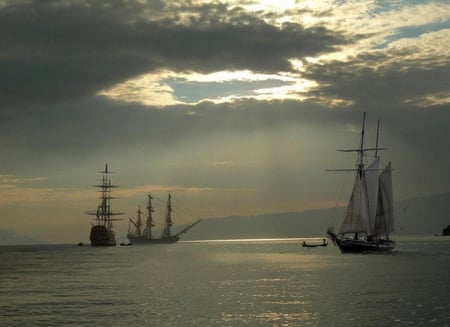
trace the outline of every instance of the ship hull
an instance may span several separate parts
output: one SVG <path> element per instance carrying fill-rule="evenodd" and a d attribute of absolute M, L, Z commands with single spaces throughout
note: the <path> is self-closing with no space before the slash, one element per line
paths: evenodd
<path fill-rule="evenodd" d="M 342 253 L 356 253 L 379 252 L 385 252 L 393 250 L 395 246 L 395 241 L 387 239 L 379 239 L 371 241 L 363 240 L 348 239 L 342 238 L 343 239 L 337 238 L 336 243 Z"/>
<path fill-rule="evenodd" d="M 319 247 L 325 247 L 327 246 L 326 242 L 325 244 L 312 244 L 302 243 L 302 247 L 312 248 Z"/>
<path fill-rule="evenodd" d="M 176 243 L 180 238 L 179 236 L 175 235 L 168 237 L 155 238 L 143 237 L 137 237 L 129 235 L 127 237 L 132 244 L 165 244 Z"/>
<path fill-rule="evenodd" d="M 115 236 L 113 231 L 109 230 L 104 226 L 98 225 L 94 225 L 96 226 L 92 226 L 90 233 L 90 238 L 91 246 L 116 246 Z"/>

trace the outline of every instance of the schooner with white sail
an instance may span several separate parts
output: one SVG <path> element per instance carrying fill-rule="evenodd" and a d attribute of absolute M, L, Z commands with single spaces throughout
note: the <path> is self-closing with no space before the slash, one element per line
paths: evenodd
<path fill-rule="evenodd" d="M 360 145 L 358 149 L 344 150 L 337 150 L 344 152 L 356 152 L 358 156 L 356 169 L 330 170 L 333 171 L 356 171 L 356 175 L 353 189 L 344 219 L 337 234 L 332 227 L 328 228 L 327 235 L 332 239 L 333 243 L 339 247 L 342 253 L 353 252 L 382 252 L 392 250 L 395 246 L 395 241 L 390 238 L 390 234 L 394 231 L 394 224 L 392 178 L 392 172 L 391 163 L 389 162 L 384 169 L 380 169 L 380 158 L 377 151 L 384 149 L 378 147 L 379 125 L 378 121 L 376 144 L 375 148 L 369 148 L 365 147 L 365 112 L 363 116 Z M 374 160 L 366 168 L 365 161 L 368 152 L 375 152 Z"/>

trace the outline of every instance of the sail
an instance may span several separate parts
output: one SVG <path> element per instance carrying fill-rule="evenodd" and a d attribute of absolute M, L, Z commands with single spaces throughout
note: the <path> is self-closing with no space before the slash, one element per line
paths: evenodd
<path fill-rule="evenodd" d="M 379 158 L 376 158 L 368 168 L 364 171 L 365 179 L 365 184 L 366 188 L 368 212 L 367 231 L 367 235 L 372 235 L 375 225 L 377 206 L 378 192 L 379 176 L 379 168 L 380 164 L 379 162 Z"/>
<path fill-rule="evenodd" d="M 366 194 L 363 179 L 357 174 L 354 185 L 352 194 L 347 208 L 347 212 L 344 219 L 339 231 L 340 234 L 353 233 L 366 232 L 366 222 L 368 218 Z"/>
<path fill-rule="evenodd" d="M 379 235 L 388 235 L 394 231 L 393 196 L 392 181 L 391 167 L 391 163 L 389 163 L 380 175 L 379 178 L 378 204 L 374 232 L 374 234 Z"/>

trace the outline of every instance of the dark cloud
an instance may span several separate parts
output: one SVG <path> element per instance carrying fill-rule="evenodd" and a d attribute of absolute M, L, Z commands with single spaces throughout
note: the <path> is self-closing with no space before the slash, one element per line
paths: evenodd
<path fill-rule="evenodd" d="M 170 7 L 158 1 L 147 2 L 118 0 L 105 3 L 94 1 L 36 1 L 11 1 L 0 9 L 0 33 L 1 39 L 0 62 L 0 107 L 3 111 L 20 107 L 32 108 L 89 95 L 139 74 L 165 68 L 181 71 L 209 72 L 227 69 L 250 69 L 256 71 L 273 72 L 290 69 L 288 58 L 310 56 L 332 50 L 334 46 L 344 43 L 343 36 L 321 27 L 305 28 L 296 24 L 285 24 L 281 30 L 237 8 L 229 10 L 223 5 L 204 5 L 196 7 L 188 2 L 181 2 L 178 6 Z"/>
<path fill-rule="evenodd" d="M 343 107 L 349 109 L 347 113 L 341 112 L 339 119 L 350 121 L 350 115 L 354 115 L 358 112 L 366 111 L 371 120 L 381 119 L 385 145 L 391 149 L 389 156 L 393 157 L 399 167 L 400 174 L 415 176 L 422 179 L 421 183 L 427 184 L 427 189 L 439 188 L 440 182 L 433 185 L 430 179 L 449 180 L 448 167 L 450 160 L 450 154 L 442 149 L 448 148 L 448 140 L 450 140 L 450 103 L 446 103 L 425 105 L 421 99 L 442 93 L 447 94 L 449 85 L 450 65 L 446 62 L 439 61 L 431 62 L 427 59 L 414 58 L 414 53 L 408 52 L 403 53 L 404 58 L 388 52 L 384 54 L 371 55 L 363 54 L 348 62 L 332 62 L 322 65 L 313 66 L 307 73 L 308 77 L 318 82 L 319 86 L 314 93 L 316 97 L 338 98 L 351 101 L 350 105 Z M 410 182 L 404 181 L 405 185 Z"/>
<path fill-rule="evenodd" d="M 410 100 L 442 92 L 447 92 L 449 85 L 450 63 L 431 65 L 420 61 L 408 62 L 399 60 L 395 63 L 382 65 L 391 57 L 387 55 L 361 55 L 351 61 L 347 62 L 336 61 L 320 65 L 311 66 L 306 75 L 319 84 L 316 95 L 338 98 L 353 101 L 357 107 L 364 107 L 368 110 L 390 110 L 394 107 L 402 106 Z"/>

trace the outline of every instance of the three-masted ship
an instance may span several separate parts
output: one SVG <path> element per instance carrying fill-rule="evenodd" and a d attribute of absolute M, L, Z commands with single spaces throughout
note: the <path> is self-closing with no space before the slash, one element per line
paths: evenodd
<path fill-rule="evenodd" d="M 171 233 L 171 228 L 173 225 L 172 214 L 171 216 L 172 210 L 171 196 L 169 193 L 167 201 L 164 228 L 161 237 L 154 237 L 152 234 L 152 229 L 155 225 L 153 219 L 153 215 L 154 210 L 152 204 L 152 196 L 148 193 L 147 206 L 147 218 L 144 227 L 143 225 L 141 216 L 143 212 L 138 208 L 136 221 L 129 219 L 130 223 L 127 236 L 131 244 L 147 244 L 170 243 L 174 243 L 178 241 L 182 235 L 197 224 L 200 220 L 197 221 L 189 225 L 180 231 L 174 234 Z"/>
<path fill-rule="evenodd" d="M 95 216 L 91 229 L 89 238 L 92 246 L 116 246 L 115 234 L 113 230 L 113 221 L 118 219 L 111 218 L 112 216 L 124 214 L 117 212 L 113 212 L 111 209 L 110 200 L 114 198 L 111 195 L 111 189 L 119 186 L 115 185 L 112 185 L 108 176 L 111 172 L 108 170 L 108 166 L 106 163 L 104 171 L 99 171 L 102 175 L 101 183 L 99 185 L 95 185 L 101 194 L 100 198 L 101 200 L 96 211 L 87 212 L 91 215 Z"/>
<path fill-rule="evenodd" d="M 341 169 L 332 171 L 356 171 L 356 176 L 351 196 L 344 219 L 337 234 L 332 227 L 328 228 L 327 234 L 332 240 L 334 244 L 338 246 L 342 253 L 353 252 L 382 252 L 392 250 L 395 246 L 395 241 L 390 239 L 390 235 L 394 230 L 394 206 L 392 184 L 391 164 L 390 161 L 384 169 L 380 169 L 380 158 L 377 152 L 384 149 L 378 147 L 379 125 L 378 120 L 376 143 L 375 148 L 367 148 L 364 143 L 365 123 L 365 114 L 364 112 L 362 125 L 360 145 L 358 149 L 344 150 L 337 150 L 344 152 L 356 152 L 358 156 L 356 169 Z M 374 152 L 375 154 L 372 162 L 366 167 L 365 162 L 368 152 Z"/>

